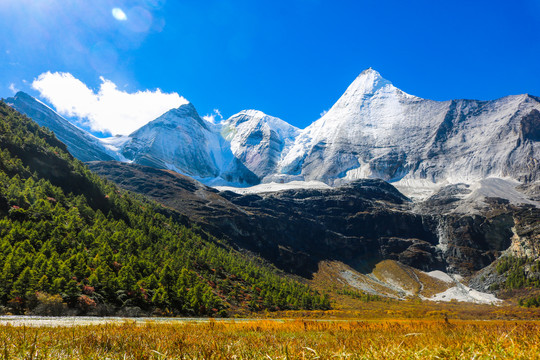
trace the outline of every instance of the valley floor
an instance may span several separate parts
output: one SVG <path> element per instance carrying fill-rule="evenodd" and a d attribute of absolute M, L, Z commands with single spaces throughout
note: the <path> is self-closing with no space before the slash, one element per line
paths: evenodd
<path fill-rule="evenodd" d="M 540 357 L 540 322 L 532 321 L 410 320 L 374 320 L 318 321 L 297 319 L 286 321 L 261 320 L 247 321 L 223 320 L 197 323 L 189 322 L 128 322 L 82 326 L 32 327 L 0 326 L 1 356 L 6 359 L 405 359 L 534 359 Z"/>

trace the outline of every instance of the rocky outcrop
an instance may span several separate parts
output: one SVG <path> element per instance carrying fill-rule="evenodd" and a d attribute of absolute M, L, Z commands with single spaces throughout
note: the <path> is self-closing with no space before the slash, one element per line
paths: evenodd
<path fill-rule="evenodd" d="M 508 212 L 496 216 L 482 215 L 448 215 L 439 217 L 439 225 L 440 247 L 443 251 L 443 255 L 448 265 L 447 271 L 464 275 L 470 275 L 490 264 L 498 258 L 504 250 L 508 248 L 511 242 L 513 222 L 512 212 Z"/>
<path fill-rule="evenodd" d="M 540 259 L 540 209 L 533 207 L 527 207 L 529 208 L 522 209 L 514 214 L 514 227 L 512 228 L 513 234 L 511 238 L 511 244 L 507 252 L 512 256 L 533 259 Z"/>
<path fill-rule="evenodd" d="M 407 211 L 410 202 L 392 186 L 380 180 L 360 180 L 342 187 L 331 189 L 308 189 L 290 190 L 272 193 L 241 195 L 225 191 L 221 195 L 250 214 L 252 220 L 244 236 L 235 238 L 241 241 L 240 245 L 260 253 L 285 270 L 307 276 L 314 272 L 319 261 L 329 259 L 341 261 L 360 269 L 368 269 L 376 263 L 384 258 L 384 253 L 391 253 L 392 245 L 386 245 L 386 239 L 398 238 L 409 244 L 403 249 L 414 248 L 416 241 L 424 242 L 429 262 L 439 269 L 443 266 L 436 247 L 437 239 L 429 230 L 422 217 Z M 409 256 L 409 264 L 422 268 L 423 264 L 416 261 L 420 258 Z"/>

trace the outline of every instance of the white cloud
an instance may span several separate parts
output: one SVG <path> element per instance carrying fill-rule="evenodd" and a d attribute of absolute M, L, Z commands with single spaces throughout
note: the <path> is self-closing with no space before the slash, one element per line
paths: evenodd
<path fill-rule="evenodd" d="M 214 109 L 213 112 L 213 114 L 208 114 L 202 117 L 205 120 L 211 123 L 215 124 L 216 122 L 216 117 L 219 118 L 218 121 L 222 121 L 223 119 L 223 117 L 219 109 Z"/>
<path fill-rule="evenodd" d="M 216 115 L 221 119 L 219 120 L 223 120 L 223 117 L 219 109 L 215 109 L 213 110 L 215 114 Z"/>
<path fill-rule="evenodd" d="M 14 83 L 11 83 L 8 88 L 14 93 L 12 94 L 17 94 L 15 93 L 19 92 L 19 90 L 15 85 Z"/>
<path fill-rule="evenodd" d="M 114 18 L 120 21 L 125 21 L 127 20 L 127 16 L 123 10 L 119 8 L 113 8 L 112 10 L 112 14 Z"/>
<path fill-rule="evenodd" d="M 206 115 L 202 117 L 204 120 L 213 124 L 215 124 L 215 115 L 213 114 L 209 115 Z"/>
<path fill-rule="evenodd" d="M 89 88 L 81 81 L 69 73 L 48 72 L 40 75 L 32 82 L 32 87 L 40 92 L 41 96 L 49 101 L 61 115 L 78 118 L 84 124 L 94 131 L 107 132 L 114 134 L 127 135 L 171 109 L 189 102 L 176 93 L 164 93 L 159 89 L 152 91 L 147 90 L 130 93 L 119 90 L 114 83 L 101 77 L 100 90 L 96 92 Z"/>

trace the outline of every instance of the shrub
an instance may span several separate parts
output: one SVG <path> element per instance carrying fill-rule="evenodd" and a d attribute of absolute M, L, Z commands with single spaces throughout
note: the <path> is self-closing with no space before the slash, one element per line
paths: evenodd
<path fill-rule="evenodd" d="M 59 294 L 52 295 L 42 292 L 36 292 L 35 297 L 36 307 L 30 312 L 35 315 L 46 316 L 60 316 L 68 314 L 68 308 L 66 303 L 64 303 L 62 298 Z"/>
<path fill-rule="evenodd" d="M 91 311 L 96 308 L 96 302 L 92 299 L 89 297 L 85 295 L 81 295 L 77 300 L 77 305 L 80 310 L 84 313 L 89 313 L 87 312 Z"/>

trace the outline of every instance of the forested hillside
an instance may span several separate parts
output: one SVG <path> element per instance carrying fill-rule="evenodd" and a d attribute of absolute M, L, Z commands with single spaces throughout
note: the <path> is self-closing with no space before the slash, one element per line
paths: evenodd
<path fill-rule="evenodd" d="M 256 258 L 244 255 L 197 229 L 192 229 L 182 216 L 142 197 L 124 191 L 91 173 L 84 164 L 73 158 L 51 132 L 0 102 L 0 303 L 2 312 L 22 313 L 57 314 L 73 312 L 79 314 L 151 314 L 225 315 L 238 310 L 320 309 L 329 308 L 328 299 Z"/>

